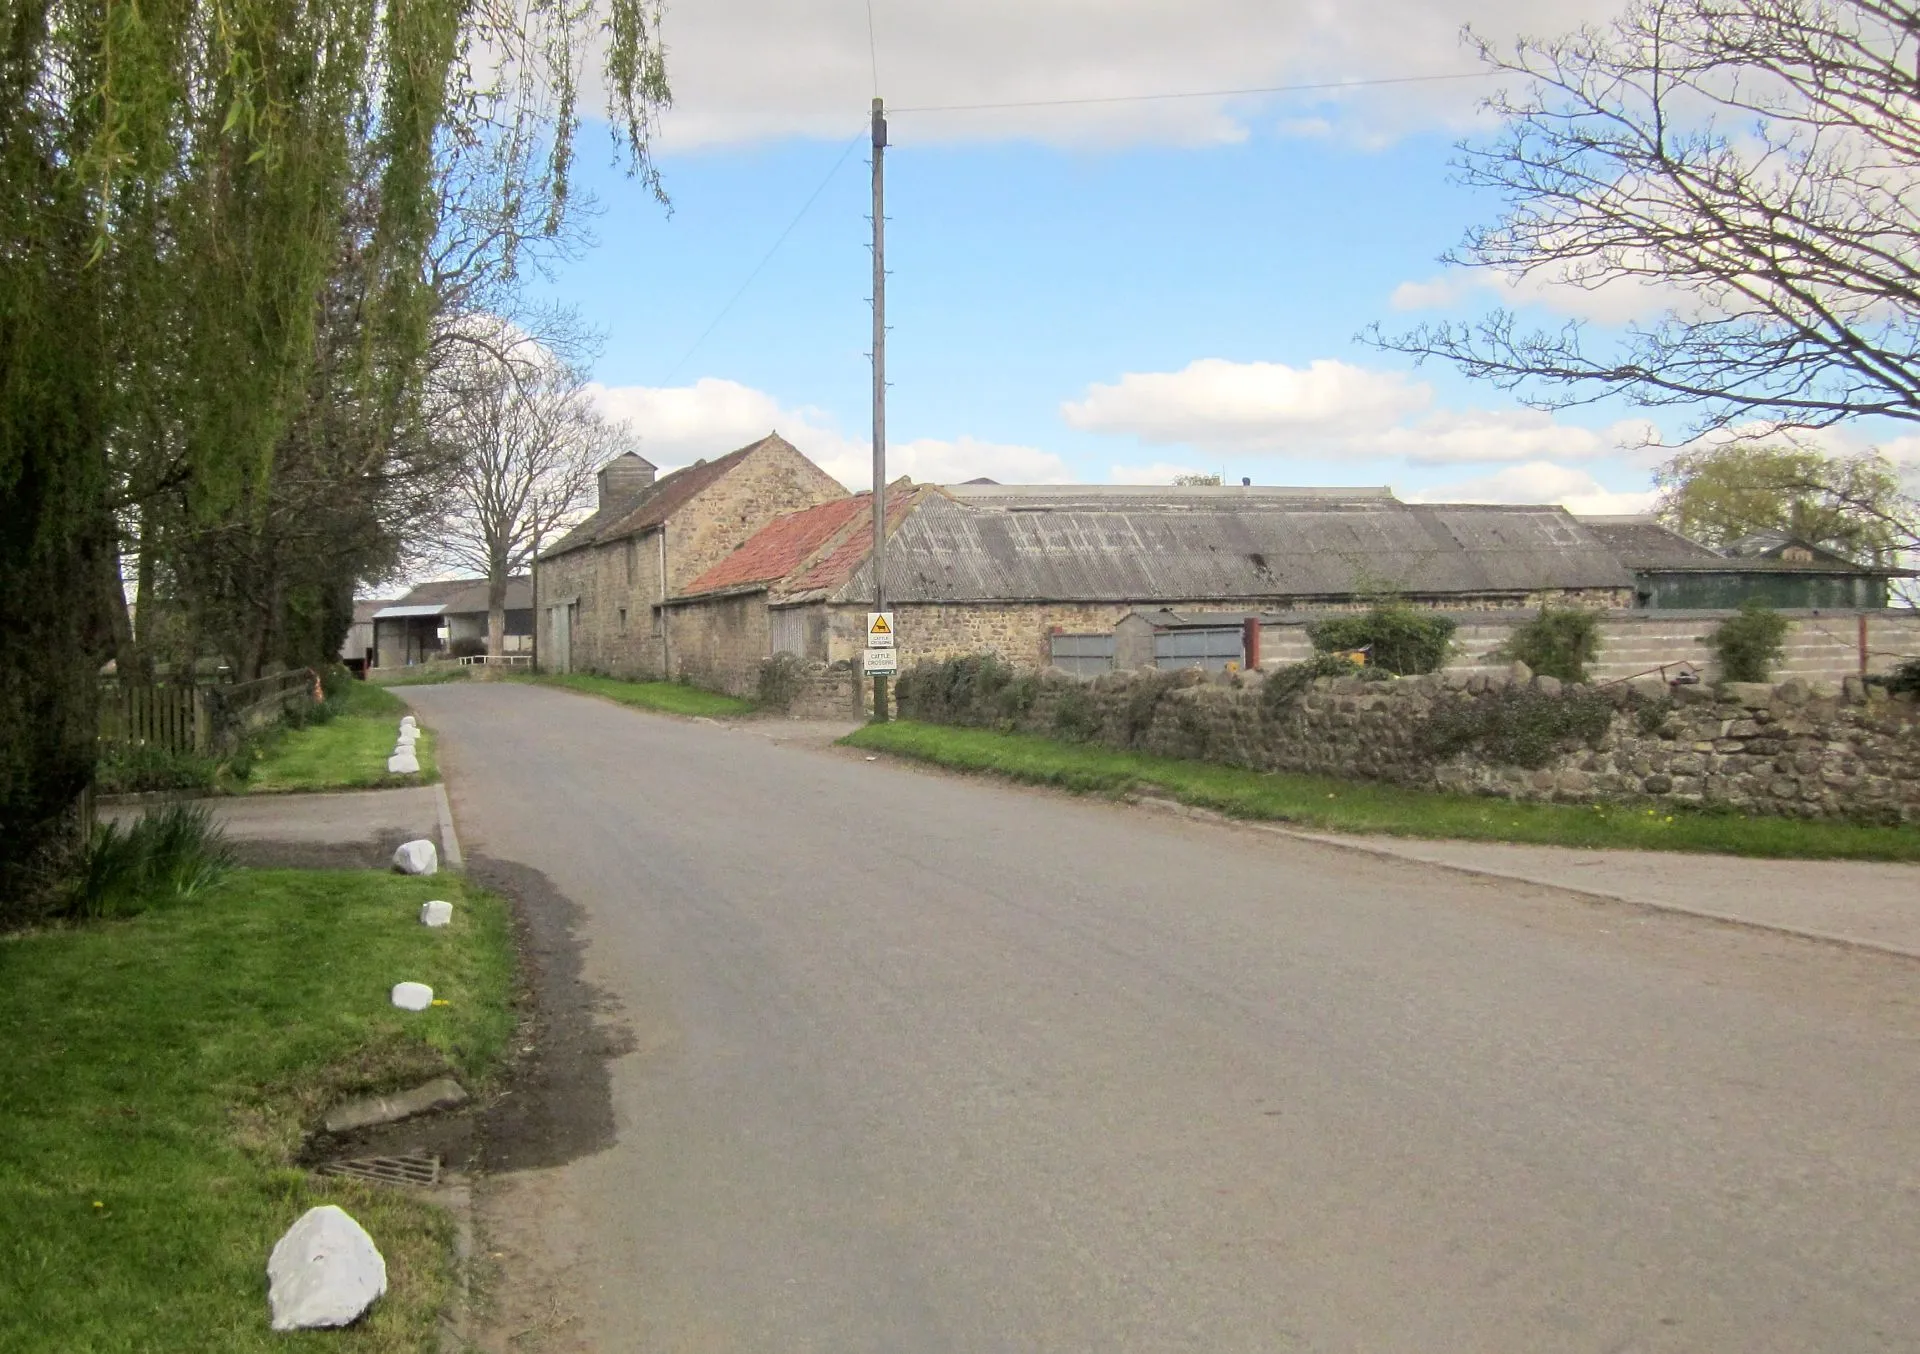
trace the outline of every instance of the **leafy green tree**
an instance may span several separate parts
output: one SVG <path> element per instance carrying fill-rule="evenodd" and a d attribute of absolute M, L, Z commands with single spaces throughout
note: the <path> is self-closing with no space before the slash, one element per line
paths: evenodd
<path fill-rule="evenodd" d="M 1732 442 L 1721 446 L 1679 453 L 1658 469 L 1655 479 L 1661 493 L 1657 513 L 1674 530 L 1717 548 L 1759 531 L 1779 531 L 1861 562 L 1886 562 L 1920 544 L 1920 506 L 1904 493 L 1898 472 L 1883 457 L 1872 454 L 1833 458 L 1810 448 L 1751 442 Z"/>
<path fill-rule="evenodd" d="M 441 164 L 462 147 L 522 145 L 539 151 L 513 157 L 563 225 L 583 54 L 593 33 L 609 34 L 602 83 L 633 171 L 658 186 L 649 150 L 655 112 L 668 100 L 657 0 L 523 6 L 491 0 L 339 0 L 304 6 L 253 0 L 15 0 L 0 42 L 0 498 L 0 902 L 40 893 L 71 834 L 63 826 L 92 773 L 98 666 L 116 649 L 115 592 L 123 531 L 133 522 L 149 584 L 189 575 L 205 531 L 248 537 L 245 550 L 271 562 L 288 549 L 272 530 L 281 470 L 296 464 L 293 443 L 306 438 L 309 465 L 334 456 L 314 407 L 361 433 L 360 463 L 387 478 L 401 433 L 414 428 L 441 298 L 425 264 L 443 225 Z M 352 342 L 333 345 L 322 377 L 330 294 L 353 296 Z M 334 591 L 301 603 L 317 616 L 342 603 Z"/>

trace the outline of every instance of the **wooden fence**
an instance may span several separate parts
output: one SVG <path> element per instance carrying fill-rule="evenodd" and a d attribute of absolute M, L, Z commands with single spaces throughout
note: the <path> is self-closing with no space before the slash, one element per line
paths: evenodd
<path fill-rule="evenodd" d="M 103 683 L 98 736 L 102 745 L 153 745 L 178 754 L 213 755 L 229 751 L 245 732 L 279 720 L 293 706 L 318 700 L 318 679 L 311 670 L 298 669 L 236 684 L 205 686 L 124 684 L 117 681 Z"/>
<path fill-rule="evenodd" d="M 213 733 L 209 697 L 212 689 L 163 685 L 123 685 L 117 682 L 102 686 L 98 737 L 103 745 L 150 744 L 175 753 L 205 754 L 210 750 Z"/>

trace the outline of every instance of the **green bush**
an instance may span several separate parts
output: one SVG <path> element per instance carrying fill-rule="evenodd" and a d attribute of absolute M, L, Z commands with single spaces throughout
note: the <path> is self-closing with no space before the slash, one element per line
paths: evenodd
<path fill-rule="evenodd" d="M 901 717 L 925 722 L 977 726 L 993 722 L 997 717 L 996 697 L 1016 681 L 1012 668 L 996 655 L 988 653 L 961 657 L 918 666 L 897 680 L 895 690 Z"/>
<path fill-rule="evenodd" d="M 1538 768 L 1580 745 L 1596 746 L 1610 729 L 1614 706 L 1608 695 L 1589 689 L 1570 690 L 1550 695 L 1532 686 L 1510 686 L 1484 696 L 1446 700 L 1437 705 L 1418 733 L 1423 752 L 1438 761 L 1471 750 L 1491 764 Z"/>
<path fill-rule="evenodd" d="M 1904 660 L 1889 673 L 1876 681 L 1893 694 L 1907 694 L 1920 696 L 1920 658 L 1910 658 Z"/>
<path fill-rule="evenodd" d="M 127 831 L 111 821 L 97 827 L 87 848 L 66 909 L 69 916 L 92 920 L 131 916 L 159 903 L 187 899 L 218 882 L 233 866 L 235 854 L 204 804 L 173 804 L 140 817 Z"/>
<path fill-rule="evenodd" d="M 807 664 L 800 656 L 788 652 L 769 657 L 760 664 L 756 685 L 756 702 L 764 708 L 782 712 L 789 710 L 803 688 Z"/>
<path fill-rule="evenodd" d="M 488 650 L 488 641 L 482 637 L 473 636 L 457 638 L 451 641 L 448 647 L 448 657 L 455 659 L 484 656 Z"/>
<path fill-rule="evenodd" d="M 1324 654 L 1367 649 L 1369 664 L 1396 675 L 1417 675 L 1438 671 L 1447 661 L 1457 623 L 1453 619 L 1421 611 L 1399 603 L 1379 604 L 1364 613 L 1327 619 L 1310 624 L 1307 632 L 1316 649 Z"/>
<path fill-rule="evenodd" d="M 1030 673 L 1014 678 L 994 695 L 994 707 L 1000 723 L 1007 728 L 1014 728 L 1030 713 L 1038 698 L 1041 687 L 1041 680 L 1038 674 Z"/>
<path fill-rule="evenodd" d="M 1523 662 L 1535 673 L 1570 682 L 1586 682 L 1587 668 L 1596 658 L 1600 647 L 1600 613 L 1592 610 L 1543 608 L 1537 617 L 1515 629 L 1502 651 L 1507 658 Z"/>
<path fill-rule="evenodd" d="M 1749 600 L 1713 632 L 1708 641 L 1719 656 L 1721 680 L 1758 683 L 1768 681 L 1773 667 L 1784 651 L 1784 641 L 1789 628 L 1789 621 L 1759 600 Z"/>
<path fill-rule="evenodd" d="M 1182 679 L 1179 671 L 1152 669 L 1134 672 L 1122 713 L 1122 720 L 1128 746 L 1138 746 L 1152 728 L 1160 702 L 1181 684 Z"/>
<path fill-rule="evenodd" d="M 1068 741 L 1079 742 L 1091 741 L 1100 731 L 1101 719 L 1091 695 L 1085 688 L 1076 685 L 1065 688 L 1060 692 L 1052 714 L 1053 727 L 1057 734 Z"/>
<path fill-rule="evenodd" d="M 1348 660 L 1331 653 L 1324 653 L 1302 663 L 1285 665 L 1266 671 L 1260 693 L 1262 712 L 1270 717 L 1277 717 L 1290 710 L 1317 677 L 1357 676 L 1361 670 Z"/>
<path fill-rule="evenodd" d="M 152 743 L 110 744 L 103 749 L 96 768 L 95 789 L 102 794 L 197 790 L 211 789 L 219 768 L 213 759 L 189 753 L 178 753 Z"/>

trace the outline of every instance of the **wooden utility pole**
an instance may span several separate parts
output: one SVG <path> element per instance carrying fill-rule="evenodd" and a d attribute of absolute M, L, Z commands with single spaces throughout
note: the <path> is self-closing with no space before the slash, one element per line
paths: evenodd
<path fill-rule="evenodd" d="M 871 562 L 874 584 L 874 612 L 886 611 L 884 568 L 886 521 L 886 394 L 885 349 L 886 337 L 884 235 L 884 153 L 888 140 L 883 98 L 874 97 L 872 109 L 872 187 L 873 323 L 872 356 L 873 389 L 872 430 L 872 506 L 873 516 Z M 885 723 L 888 717 L 887 676 L 877 673 L 873 678 L 873 719 Z"/>

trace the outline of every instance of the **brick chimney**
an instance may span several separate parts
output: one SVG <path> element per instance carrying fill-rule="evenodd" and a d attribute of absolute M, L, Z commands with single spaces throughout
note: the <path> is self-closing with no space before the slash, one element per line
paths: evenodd
<path fill-rule="evenodd" d="M 630 497 L 655 482 L 656 467 L 635 453 L 627 451 L 606 464 L 597 472 L 598 492 L 597 506 L 603 507 Z"/>

